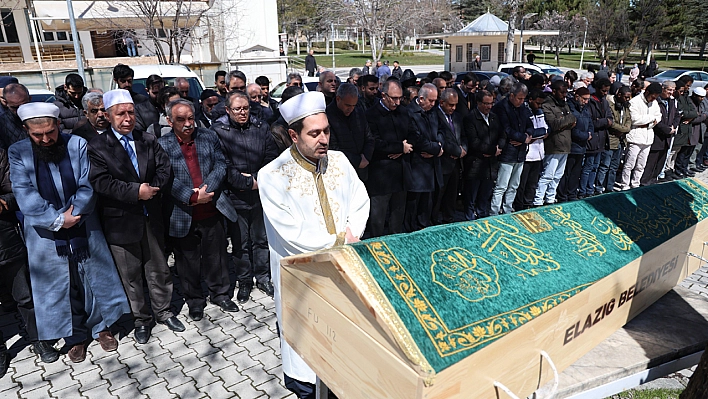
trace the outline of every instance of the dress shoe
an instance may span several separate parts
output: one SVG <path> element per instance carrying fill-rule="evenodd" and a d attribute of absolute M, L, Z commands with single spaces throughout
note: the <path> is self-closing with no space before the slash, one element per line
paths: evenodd
<path fill-rule="evenodd" d="M 150 338 L 151 334 L 151 328 L 148 326 L 136 326 L 134 331 L 134 335 L 136 342 L 140 344 L 144 344 L 148 342 Z"/>
<path fill-rule="evenodd" d="M 99 335 L 97 339 L 101 347 L 104 351 L 109 352 L 117 350 L 118 342 L 111 333 L 111 332 L 107 330 L 105 331 L 99 332 Z"/>
<path fill-rule="evenodd" d="M 238 306 L 230 299 L 226 299 L 226 300 L 215 302 L 216 305 L 220 307 L 223 311 L 228 312 L 238 312 L 239 310 Z"/>
<path fill-rule="evenodd" d="M 45 341 L 39 341 L 33 345 L 34 352 L 39 355 L 42 362 L 47 363 L 52 363 L 56 361 L 59 357 L 59 353 L 49 342 Z"/>
<path fill-rule="evenodd" d="M 189 310 L 189 316 L 192 320 L 197 321 L 201 320 L 203 317 L 204 312 L 203 308 L 197 307 L 194 308 Z"/>
<path fill-rule="evenodd" d="M 269 281 L 268 281 L 264 283 L 260 282 L 257 283 L 257 288 L 267 295 L 271 297 L 273 297 L 274 293 L 274 289 L 273 284 Z"/>
<path fill-rule="evenodd" d="M 185 327 L 182 322 L 181 322 L 174 316 L 173 316 L 159 323 L 165 325 L 171 330 L 175 332 L 181 332 L 185 331 Z"/>
<path fill-rule="evenodd" d="M 69 359 L 74 363 L 79 363 L 84 361 L 86 357 L 86 346 L 83 342 L 79 344 L 75 345 L 69 350 L 68 355 Z"/>
<path fill-rule="evenodd" d="M 686 175 L 679 171 L 674 170 L 673 172 L 672 170 L 672 176 L 670 176 L 676 180 L 681 179 L 682 179 L 686 177 Z"/>
<path fill-rule="evenodd" d="M 236 298 L 239 303 L 244 303 L 248 301 L 253 287 L 253 284 L 245 283 L 239 283 L 239 289 Z"/>
<path fill-rule="evenodd" d="M 683 174 L 684 174 L 688 177 L 695 177 L 696 175 L 696 173 L 692 171 L 688 170 L 684 171 Z"/>

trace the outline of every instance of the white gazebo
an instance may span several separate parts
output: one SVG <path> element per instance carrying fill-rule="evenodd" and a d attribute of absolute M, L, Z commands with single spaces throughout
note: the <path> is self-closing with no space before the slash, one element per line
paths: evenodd
<path fill-rule="evenodd" d="M 450 51 L 446 54 L 449 58 L 444 61 L 451 72 L 462 72 L 472 70 L 472 64 L 476 55 L 480 55 L 482 63 L 482 70 L 489 71 L 496 71 L 499 64 L 504 63 L 505 49 L 507 42 L 508 24 L 488 11 L 457 32 L 428 35 L 419 37 L 420 39 L 435 38 L 442 38 L 450 45 Z M 523 40 L 525 41 L 532 36 L 558 36 L 560 31 L 538 30 L 523 30 Z M 512 61 L 526 62 L 518 59 L 518 48 L 522 39 L 520 30 L 514 30 L 514 57 Z"/>

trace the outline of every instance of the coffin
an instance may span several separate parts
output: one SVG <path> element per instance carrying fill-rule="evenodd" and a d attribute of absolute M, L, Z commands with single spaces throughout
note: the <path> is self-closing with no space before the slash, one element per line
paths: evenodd
<path fill-rule="evenodd" d="M 483 398 L 526 397 L 629 321 L 699 267 L 699 261 L 686 253 L 700 251 L 708 229 L 708 189 L 701 182 L 690 179 L 653 186 L 469 222 L 433 227 L 416 233 L 388 236 L 283 259 L 281 274 L 283 337 L 339 398 Z"/>

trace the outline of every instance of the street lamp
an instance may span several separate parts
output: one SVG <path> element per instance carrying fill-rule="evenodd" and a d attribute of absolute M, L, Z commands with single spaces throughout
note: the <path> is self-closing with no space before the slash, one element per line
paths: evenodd
<path fill-rule="evenodd" d="M 588 22 L 587 18 L 583 16 L 582 18 L 585 20 L 585 26 L 586 24 L 585 30 L 582 48 L 580 63 L 579 68 L 581 71 L 583 68 L 583 63 L 584 53 L 586 42 L 587 33 L 588 27 Z"/>
<path fill-rule="evenodd" d="M 538 13 L 529 13 L 525 15 L 524 15 L 521 21 L 520 43 L 519 62 L 523 62 L 523 49 L 524 45 L 523 38 L 524 25 L 525 19 L 538 15 Z"/>

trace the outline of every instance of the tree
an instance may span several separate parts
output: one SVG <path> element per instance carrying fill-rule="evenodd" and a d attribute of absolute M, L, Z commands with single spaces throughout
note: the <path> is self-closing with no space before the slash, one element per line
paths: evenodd
<path fill-rule="evenodd" d="M 650 49 L 653 44 L 657 42 L 659 35 L 666 22 L 666 15 L 665 10 L 660 0 L 633 0 L 630 4 L 629 10 L 630 42 L 625 49 L 623 54 L 620 58 L 626 59 L 629 54 L 638 43 L 646 44 Z"/>
<path fill-rule="evenodd" d="M 628 3 L 624 0 L 597 0 L 597 3 L 590 4 L 584 13 L 588 20 L 588 38 L 589 42 L 594 44 L 598 55 L 602 59 L 607 59 L 610 44 L 627 43 L 628 29 L 627 13 Z"/>
<path fill-rule="evenodd" d="M 559 30 L 559 36 L 541 36 L 538 40 L 545 45 L 554 48 L 556 61 L 556 65 L 560 65 L 560 49 L 577 39 L 580 33 L 584 32 L 585 22 L 580 15 L 570 16 L 568 12 L 560 13 L 556 11 L 551 11 L 543 14 L 534 25 L 535 28 L 541 30 Z"/>
<path fill-rule="evenodd" d="M 170 1 L 154 0 L 137 0 L 121 3 L 141 21 L 145 27 L 145 32 L 143 40 L 147 39 L 153 42 L 155 53 L 160 63 L 179 63 L 183 50 L 192 38 L 192 33 L 198 26 L 200 20 L 208 9 L 203 1 L 183 0 Z M 166 55 L 163 46 L 168 48 Z"/>

